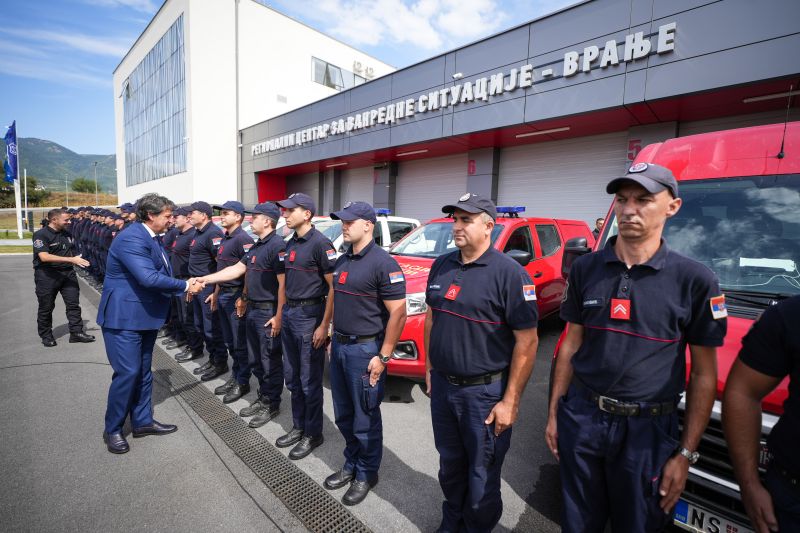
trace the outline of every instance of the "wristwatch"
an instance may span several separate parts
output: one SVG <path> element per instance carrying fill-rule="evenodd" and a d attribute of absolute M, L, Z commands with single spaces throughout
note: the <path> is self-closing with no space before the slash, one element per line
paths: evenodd
<path fill-rule="evenodd" d="M 695 451 L 693 452 L 684 447 L 678 447 L 677 453 L 681 455 L 687 459 L 690 465 L 696 464 L 700 456 L 699 452 Z"/>
<path fill-rule="evenodd" d="M 377 354 L 383 364 L 387 364 L 391 359 L 392 358 L 391 355 L 389 355 L 387 356 L 380 353 Z"/>

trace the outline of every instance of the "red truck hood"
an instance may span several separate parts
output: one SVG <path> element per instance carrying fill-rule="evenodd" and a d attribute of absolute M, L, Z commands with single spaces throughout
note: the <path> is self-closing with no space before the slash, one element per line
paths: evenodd
<path fill-rule="evenodd" d="M 749 330 L 753 322 L 749 319 L 734 317 L 729 317 L 727 333 L 724 344 L 717 352 L 718 362 L 717 389 L 717 397 L 721 400 L 730 369 L 737 357 L 742 345 L 742 339 Z M 763 410 L 771 414 L 779 415 L 783 413 L 783 404 L 788 396 L 788 388 L 789 378 L 787 377 L 765 398 L 762 404 Z M 690 360 L 687 348 L 687 373 L 690 368 Z"/>
<path fill-rule="evenodd" d="M 428 258 L 394 255 L 404 274 L 407 293 L 412 293 L 425 292 L 428 276 L 433 260 Z"/>

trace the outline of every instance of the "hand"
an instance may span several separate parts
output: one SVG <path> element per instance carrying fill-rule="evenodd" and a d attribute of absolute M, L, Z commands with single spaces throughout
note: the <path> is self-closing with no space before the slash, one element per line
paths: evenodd
<path fill-rule="evenodd" d="M 90 266 L 90 262 L 78 255 L 72 258 L 73 259 L 72 263 L 80 267 L 85 268 L 89 266 Z"/>
<path fill-rule="evenodd" d="M 381 360 L 379 356 L 374 356 L 370 361 L 367 369 L 370 375 L 370 385 L 374 387 L 378 381 L 385 368 L 385 366 Z"/>
<path fill-rule="evenodd" d="M 689 464 L 688 459 L 679 454 L 670 458 L 664 466 L 662 476 L 659 492 L 662 497 L 660 501 L 660 507 L 666 513 L 670 512 L 677 502 L 685 486 L 686 480 L 688 476 Z"/>
<path fill-rule="evenodd" d="M 425 392 L 426 396 L 430 397 L 432 389 L 431 384 L 431 371 L 430 369 L 426 369 L 425 378 L 426 390 Z"/>
<path fill-rule="evenodd" d="M 312 344 L 314 348 L 319 348 L 324 345 L 327 340 L 328 336 L 328 327 L 325 325 L 320 325 L 314 332 L 312 338 Z"/>
<path fill-rule="evenodd" d="M 757 479 L 754 483 L 740 486 L 742 501 L 757 533 L 767 533 L 770 531 L 778 531 L 778 523 L 775 514 L 772 499 L 769 493 L 760 482 Z"/>
<path fill-rule="evenodd" d="M 216 311 L 217 307 L 217 298 L 215 293 L 212 293 L 206 298 L 205 303 L 209 304 L 211 312 Z"/>
<path fill-rule="evenodd" d="M 275 315 L 267 322 L 264 325 L 265 328 L 270 327 L 272 328 L 270 333 L 271 337 L 277 337 L 281 331 L 282 323 L 282 319 L 280 315 Z"/>
<path fill-rule="evenodd" d="M 505 400 L 502 400 L 496 404 L 485 421 L 485 424 L 491 424 L 493 421 L 495 425 L 495 436 L 499 437 L 501 433 L 513 425 L 517 418 L 518 412 L 518 406 L 513 405 Z"/>
<path fill-rule="evenodd" d="M 185 298 L 185 299 L 187 303 L 191 303 L 193 299 L 193 294 L 191 291 L 187 291 Z"/>
<path fill-rule="evenodd" d="M 558 462 L 560 459 L 558 449 L 558 439 L 557 420 L 555 415 L 549 415 L 545 432 L 545 439 L 549 449 Z"/>
<path fill-rule="evenodd" d="M 245 316 L 247 304 L 246 300 L 245 300 L 240 297 L 236 300 L 235 304 L 235 308 L 236 314 L 238 318 L 242 318 Z"/>

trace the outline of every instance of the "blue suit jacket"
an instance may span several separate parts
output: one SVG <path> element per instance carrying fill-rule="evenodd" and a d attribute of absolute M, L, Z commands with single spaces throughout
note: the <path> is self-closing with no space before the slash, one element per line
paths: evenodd
<path fill-rule="evenodd" d="M 185 291 L 186 281 L 172 278 L 171 266 L 164 262 L 165 253 L 162 246 L 152 238 L 142 223 L 134 223 L 126 231 L 119 233 L 112 243 L 108 255 L 102 295 L 98 310 L 97 323 L 106 328 L 133 330 L 152 330 L 160 328 L 165 322 L 170 306 L 170 296 Z"/>

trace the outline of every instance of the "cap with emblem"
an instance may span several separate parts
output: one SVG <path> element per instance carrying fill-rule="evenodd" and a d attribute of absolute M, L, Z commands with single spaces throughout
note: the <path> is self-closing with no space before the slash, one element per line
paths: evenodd
<path fill-rule="evenodd" d="M 279 206 L 287 209 L 291 209 L 297 207 L 302 207 L 314 213 L 316 212 L 316 208 L 314 200 L 309 195 L 302 193 L 292 193 L 287 199 L 276 202 Z"/>
<path fill-rule="evenodd" d="M 370 221 L 374 223 L 377 221 L 375 210 L 371 204 L 360 201 L 355 201 L 353 202 L 347 202 L 340 211 L 330 213 L 331 218 L 335 220 L 352 221 L 360 219 Z"/>
<path fill-rule="evenodd" d="M 221 210 L 228 210 L 233 211 L 238 214 L 243 215 L 245 211 L 244 205 L 240 202 L 236 201 L 228 201 L 223 204 L 219 205 L 215 205 L 215 207 Z"/>
<path fill-rule="evenodd" d="M 644 162 L 635 164 L 628 169 L 628 173 L 624 176 L 613 179 L 607 184 L 606 191 L 610 194 L 616 193 L 625 182 L 633 182 L 638 184 L 644 188 L 650 193 L 655 194 L 664 190 L 668 190 L 674 199 L 678 197 L 678 184 L 672 172 L 668 168 L 658 165 Z"/>
<path fill-rule="evenodd" d="M 211 205 L 206 202 L 202 201 L 197 201 L 193 203 L 189 206 L 190 211 L 197 211 L 206 214 L 209 218 L 213 214 Z"/>
<path fill-rule="evenodd" d="M 495 221 L 497 217 L 497 212 L 495 204 L 489 199 L 474 193 L 466 193 L 459 198 L 457 203 L 446 205 L 442 207 L 442 213 L 452 213 L 457 210 L 461 210 L 470 213 L 476 213 L 483 212 L 489 215 Z"/>
<path fill-rule="evenodd" d="M 191 212 L 188 208 L 184 207 L 179 207 L 173 211 L 173 215 L 178 216 L 188 216 Z"/>
<path fill-rule="evenodd" d="M 275 203 L 271 202 L 264 202 L 256 205 L 250 212 L 254 214 L 262 214 L 274 220 L 279 220 L 281 216 L 280 209 Z"/>

